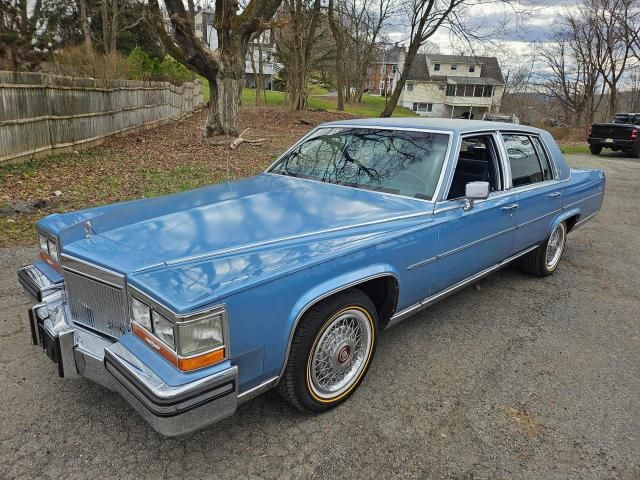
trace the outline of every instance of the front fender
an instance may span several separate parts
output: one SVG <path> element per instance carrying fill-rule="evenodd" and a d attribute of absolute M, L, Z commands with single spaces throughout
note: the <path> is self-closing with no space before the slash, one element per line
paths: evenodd
<path fill-rule="evenodd" d="M 306 311 L 313 305 L 319 301 L 333 294 L 369 280 L 381 277 L 388 276 L 393 277 L 399 285 L 399 280 L 400 276 L 396 268 L 388 264 L 374 264 L 341 274 L 312 287 L 301 296 L 294 305 L 289 316 L 288 327 L 293 331 L 298 321 Z"/>
<path fill-rule="evenodd" d="M 287 323 L 287 328 L 289 332 L 287 347 L 281 374 L 284 373 L 294 332 L 301 318 L 308 309 L 318 302 L 336 293 L 373 279 L 387 276 L 394 278 L 400 286 L 400 275 L 396 268 L 389 264 L 374 264 L 347 272 L 334 277 L 314 286 L 305 292 L 295 303 L 290 312 Z"/>

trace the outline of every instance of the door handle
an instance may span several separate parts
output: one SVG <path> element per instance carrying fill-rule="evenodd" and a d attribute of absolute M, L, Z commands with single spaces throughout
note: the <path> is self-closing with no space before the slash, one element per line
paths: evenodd
<path fill-rule="evenodd" d="M 548 195 L 550 197 L 558 197 L 562 195 L 562 193 L 557 191 L 555 192 L 553 192 Z"/>
<path fill-rule="evenodd" d="M 518 204 L 512 204 L 508 205 L 501 207 L 501 209 L 507 211 L 512 210 L 518 208 Z"/>

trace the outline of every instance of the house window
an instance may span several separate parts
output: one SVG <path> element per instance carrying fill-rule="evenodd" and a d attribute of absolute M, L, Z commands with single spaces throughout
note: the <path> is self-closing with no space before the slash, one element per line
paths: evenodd
<path fill-rule="evenodd" d="M 413 92 L 414 88 L 414 83 L 412 82 L 407 82 L 406 84 L 406 88 L 408 92 Z"/>
<path fill-rule="evenodd" d="M 420 112 L 432 112 L 433 103 L 415 103 L 414 101 L 413 106 L 413 111 Z"/>
<path fill-rule="evenodd" d="M 200 23 L 196 23 L 195 27 L 198 32 L 202 31 L 202 24 Z"/>
<path fill-rule="evenodd" d="M 469 73 L 474 73 L 475 71 L 475 67 L 477 66 L 473 65 L 470 65 L 469 68 Z"/>
<path fill-rule="evenodd" d="M 385 83 L 384 81 L 380 81 L 379 85 L 379 89 L 381 93 L 384 92 L 385 88 Z"/>
<path fill-rule="evenodd" d="M 436 64 L 438 63 L 434 64 L 434 71 L 440 71 L 440 64 Z"/>
<path fill-rule="evenodd" d="M 393 64 L 391 69 L 393 74 L 395 74 L 397 71 L 397 65 Z"/>
<path fill-rule="evenodd" d="M 493 91 L 493 86 L 489 85 L 485 86 L 484 85 L 483 96 L 484 97 L 492 97 Z"/>
<path fill-rule="evenodd" d="M 454 84 L 448 84 L 446 90 L 446 96 L 455 96 L 456 94 L 456 85 Z"/>
<path fill-rule="evenodd" d="M 381 64 L 380 67 L 380 72 L 381 74 L 385 74 L 386 72 L 386 64 Z"/>
<path fill-rule="evenodd" d="M 451 70 L 453 71 L 457 70 L 457 66 L 456 64 L 452 64 L 450 67 Z"/>

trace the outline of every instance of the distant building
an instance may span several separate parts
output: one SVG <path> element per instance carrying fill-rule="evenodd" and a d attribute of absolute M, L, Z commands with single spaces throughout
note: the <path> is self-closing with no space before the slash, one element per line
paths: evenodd
<path fill-rule="evenodd" d="M 463 56 L 434 54 L 418 54 L 414 61 L 399 99 L 399 105 L 410 109 L 422 116 L 456 118 L 472 118 L 481 119 L 484 113 L 499 111 L 504 91 L 505 82 L 496 57 Z M 400 76 L 397 72 L 396 79 Z"/>
<path fill-rule="evenodd" d="M 404 63 L 405 48 L 401 46 L 396 45 L 389 47 L 388 45 L 380 44 L 375 54 L 374 60 L 371 64 L 368 70 L 366 89 L 372 94 L 383 96 L 391 93 L 393 89 L 395 76 L 399 69 L 399 65 Z"/>

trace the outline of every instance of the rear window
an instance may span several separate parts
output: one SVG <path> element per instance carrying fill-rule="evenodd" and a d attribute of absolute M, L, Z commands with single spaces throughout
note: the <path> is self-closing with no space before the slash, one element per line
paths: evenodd
<path fill-rule="evenodd" d="M 530 137 L 526 135 L 510 134 L 504 134 L 503 139 L 508 155 L 511 170 L 513 187 L 518 187 L 545 181 L 545 176 L 535 148 Z"/>
<path fill-rule="evenodd" d="M 627 124 L 636 124 L 640 123 L 640 118 L 638 118 L 638 115 L 630 114 L 615 114 L 612 120 L 612 123 Z"/>

